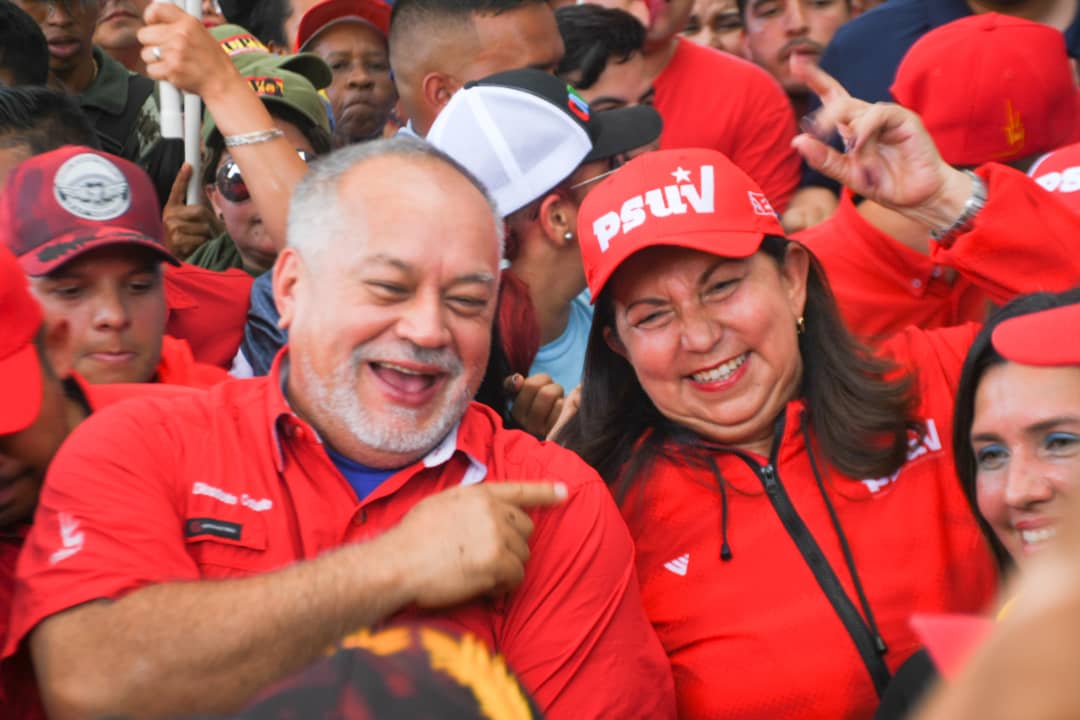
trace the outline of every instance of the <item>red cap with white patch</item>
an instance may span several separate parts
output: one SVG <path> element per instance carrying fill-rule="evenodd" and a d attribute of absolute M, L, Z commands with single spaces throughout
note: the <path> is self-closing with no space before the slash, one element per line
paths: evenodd
<path fill-rule="evenodd" d="M 617 268 L 634 253 L 652 246 L 665 245 L 684 247 L 732 258 L 748 257 L 757 251 L 765 235 L 785 236 L 774 210 L 758 185 L 721 153 L 701 148 L 646 153 L 626 164 L 589 194 L 578 212 L 578 229 L 587 282 L 594 301 Z"/>

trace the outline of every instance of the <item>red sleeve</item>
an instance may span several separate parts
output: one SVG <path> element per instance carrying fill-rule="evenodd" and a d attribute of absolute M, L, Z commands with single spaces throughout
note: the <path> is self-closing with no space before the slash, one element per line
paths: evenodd
<path fill-rule="evenodd" d="M 732 161 L 758 183 L 776 211 L 782 213 L 786 210 L 801 181 L 801 158 L 791 143 L 796 134 L 796 122 L 789 98 L 775 79 L 762 69 L 754 67 L 757 76 L 747 72 L 747 82 L 742 91 L 746 93 L 744 121 L 736 129 L 738 141 L 731 155 Z"/>
<path fill-rule="evenodd" d="M 1021 294 L 1039 291 L 1062 292 L 1080 283 L 1080 255 L 1077 251 L 1077 239 L 1080 235 L 1080 218 L 1058 199 L 1024 174 L 1003 165 L 989 164 L 979 168 L 978 173 L 988 184 L 988 201 L 976 218 L 972 230 L 958 237 L 950 248 L 934 244 L 930 255 L 935 262 L 951 266 L 982 288 L 997 302 L 1004 303 Z"/>
<path fill-rule="evenodd" d="M 573 455 L 529 475 L 541 480 L 565 479 L 570 490 L 570 499 L 556 508 L 537 515 L 537 527 L 529 544 L 538 550 L 527 563 L 525 580 L 509 604 L 500 650 L 550 719 L 649 717 L 654 719 L 675 718 L 674 688 L 670 664 L 644 612 L 635 568 L 633 542 L 610 494 L 594 471 Z"/>
<path fill-rule="evenodd" d="M 114 599 L 146 585 L 171 580 L 193 580 L 199 577 L 198 569 L 184 548 L 181 516 L 165 469 L 177 465 L 168 458 L 175 441 L 161 424 L 169 405 L 152 401 L 132 400 L 91 415 L 71 434 L 51 464 L 43 489 L 34 523 L 19 560 L 10 631 L 4 647 L 4 657 L 12 655 L 24 637 L 42 620 L 65 609 L 100 598 Z M 123 453 L 116 453 L 117 437 L 125 438 Z"/>

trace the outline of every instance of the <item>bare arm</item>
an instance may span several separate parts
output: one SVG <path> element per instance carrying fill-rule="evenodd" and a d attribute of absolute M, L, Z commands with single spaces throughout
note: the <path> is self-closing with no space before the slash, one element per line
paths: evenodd
<path fill-rule="evenodd" d="M 144 14 L 147 25 L 139 31 L 143 59 L 147 64 L 147 73 L 152 79 L 171 82 L 182 90 L 199 94 L 223 136 L 236 135 L 274 128 L 272 118 L 260 100 L 210 34 L 197 20 L 174 5 L 151 2 Z M 280 249 L 284 247 L 288 204 L 295 186 L 306 171 L 306 166 L 287 139 L 279 138 L 268 142 L 230 148 L 230 153 L 239 166 L 268 233 Z M 158 61 L 152 51 L 160 47 L 162 60 Z"/>
<path fill-rule="evenodd" d="M 369 542 L 348 546 L 270 574 L 238 580 L 170 583 L 147 586 L 113 602 L 100 601 L 83 604 L 45 619 L 30 635 L 30 645 L 44 700 L 52 718 L 65 719 L 107 716 L 165 717 L 183 713 L 233 711 L 263 687 L 306 665 L 347 633 L 377 623 L 408 604 L 442 608 L 486 592 L 505 592 L 521 582 L 528 553 L 527 539 L 534 526 L 521 508 L 556 503 L 565 496 L 565 487 L 537 483 L 455 488 L 420 502 L 397 527 Z"/>

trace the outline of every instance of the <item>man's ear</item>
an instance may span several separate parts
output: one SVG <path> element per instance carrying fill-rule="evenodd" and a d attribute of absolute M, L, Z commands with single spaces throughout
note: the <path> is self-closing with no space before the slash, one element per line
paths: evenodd
<path fill-rule="evenodd" d="M 456 91 L 462 86 L 455 78 L 445 73 L 433 72 L 426 75 L 422 82 L 422 92 L 425 103 L 432 111 L 432 118 L 444 108 Z"/>
<path fill-rule="evenodd" d="M 274 300 L 279 313 L 278 327 L 288 330 L 295 315 L 297 295 L 304 280 L 304 269 L 303 260 L 295 248 L 287 247 L 280 252 L 272 270 L 272 284 Z"/>

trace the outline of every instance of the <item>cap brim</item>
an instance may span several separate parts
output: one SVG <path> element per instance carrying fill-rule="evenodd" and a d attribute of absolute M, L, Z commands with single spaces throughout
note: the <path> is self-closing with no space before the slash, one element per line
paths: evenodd
<path fill-rule="evenodd" d="M 300 75 L 306 79 L 318 90 L 327 88 L 332 82 L 333 77 L 331 68 L 318 56 L 311 53 L 301 53 L 285 56 L 267 53 L 254 52 L 233 55 L 231 59 L 242 75 L 251 75 L 263 72 L 269 67 L 285 69 Z"/>
<path fill-rule="evenodd" d="M 179 266 L 181 262 L 167 250 L 159 241 L 144 235 L 122 228 L 114 228 L 104 227 L 93 233 L 78 232 L 61 235 L 37 247 L 18 258 L 19 263 L 25 273 L 30 276 L 39 276 L 49 274 L 61 266 L 91 251 L 110 246 L 131 246 L 144 247 L 159 255 L 162 261 Z"/>
<path fill-rule="evenodd" d="M 610 279 L 627 260 L 639 252 L 656 246 L 678 247 L 701 251 L 721 257 L 739 259 L 751 256 L 759 249 L 766 233 L 747 231 L 710 231 L 705 231 L 653 238 L 644 244 L 626 243 L 625 236 L 621 239 L 627 247 L 620 252 L 618 247 L 612 247 L 609 252 L 616 253 L 615 260 L 605 263 L 603 270 L 587 277 L 592 303 L 594 303 Z"/>
<path fill-rule="evenodd" d="M 997 352 L 1010 361 L 1032 366 L 1065 366 L 1080 365 L 1080 304 L 1065 306 L 1012 318 L 1002 322 L 992 333 L 992 343 Z"/>
<path fill-rule="evenodd" d="M 328 0 L 312 6 L 306 11 L 301 19 L 296 41 L 296 50 L 301 51 L 308 47 L 313 40 L 331 24 L 351 19 L 366 22 L 385 37 L 389 36 L 391 9 L 388 4 L 372 2 L 368 3 L 359 3 L 354 0 Z"/>
<path fill-rule="evenodd" d="M 0 406 L 0 435 L 5 435 L 21 431 L 30 426 L 38 416 L 42 401 L 42 375 L 35 345 L 31 342 L 14 354 L 0 362 L 0 394 L 4 399 Z"/>
<path fill-rule="evenodd" d="M 653 108 L 646 106 L 635 106 L 595 112 L 589 122 L 593 136 L 593 149 L 586 157 L 584 162 L 604 159 L 632 151 L 652 143 L 658 139 L 662 130 L 662 120 L 660 114 Z"/>

